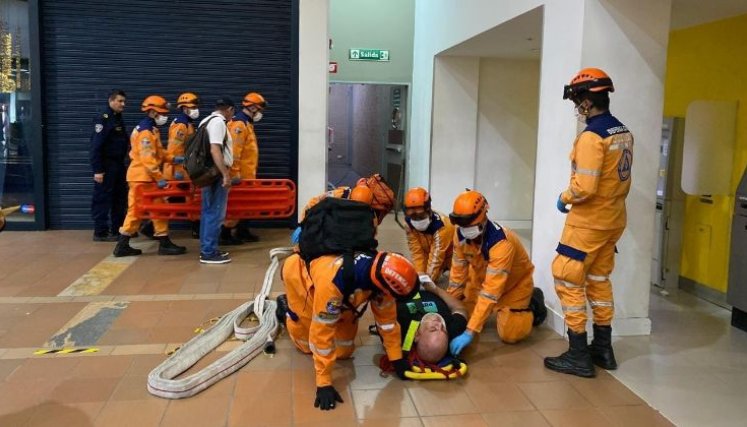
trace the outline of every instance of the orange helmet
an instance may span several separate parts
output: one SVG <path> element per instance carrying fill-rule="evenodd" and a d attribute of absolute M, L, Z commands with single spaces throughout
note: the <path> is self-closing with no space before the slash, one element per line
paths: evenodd
<path fill-rule="evenodd" d="M 361 178 L 356 185 L 365 185 L 369 187 L 373 193 L 373 200 L 370 206 L 381 216 L 380 221 L 393 208 L 395 199 L 394 192 L 379 174 L 375 174 L 367 178 Z"/>
<path fill-rule="evenodd" d="M 199 103 L 199 96 L 192 92 L 185 92 L 180 94 L 177 100 L 177 107 L 181 107 L 196 108 Z"/>
<path fill-rule="evenodd" d="M 248 107 L 252 105 L 255 105 L 261 108 L 265 108 L 267 104 L 265 99 L 260 93 L 250 92 L 245 95 L 243 99 L 242 104 L 244 107 Z"/>
<path fill-rule="evenodd" d="M 374 195 L 370 188 L 365 185 L 358 185 L 352 189 L 350 193 L 349 198 L 351 200 L 358 201 L 370 205 L 372 204 Z"/>
<path fill-rule="evenodd" d="M 421 187 L 416 187 L 411 189 L 406 193 L 404 201 L 404 205 L 405 209 L 422 208 L 426 209 L 430 209 L 431 205 L 431 199 L 428 191 Z"/>
<path fill-rule="evenodd" d="M 473 190 L 468 190 L 458 195 L 454 202 L 453 212 L 448 215 L 452 223 L 461 227 L 468 227 L 473 225 L 482 224 L 487 218 L 487 212 L 489 207 L 487 201 L 481 193 Z"/>
<path fill-rule="evenodd" d="M 155 111 L 162 114 L 168 113 L 170 109 L 170 105 L 166 99 L 161 96 L 157 95 L 150 95 L 144 99 L 141 105 L 141 111 L 146 112 L 151 111 Z"/>
<path fill-rule="evenodd" d="M 375 286 L 384 292 L 398 299 L 408 299 L 413 297 L 418 291 L 418 274 L 415 268 L 411 262 L 401 254 L 390 252 L 380 252 L 376 255 L 370 275 L 371 279 Z"/>
<path fill-rule="evenodd" d="M 614 92 L 614 86 L 612 80 L 603 70 L 596 68 L 585 68 L 580 71 L 574 76 L 569 85 L 564 86 L 564 92 L 563 99 L 576 99 L 585 92 L 604 92 L 602 91 Z"/>

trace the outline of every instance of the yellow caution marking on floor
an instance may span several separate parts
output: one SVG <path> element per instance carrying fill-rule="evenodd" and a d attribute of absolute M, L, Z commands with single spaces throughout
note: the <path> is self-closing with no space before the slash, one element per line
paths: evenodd
<path fill-rule="evenodd" d="M 58 349 L 42 349 L 38 350 L 33 353 L 35 355 L 64 354 L 85 353 L 94 353 L 100 350 L 97 348 L 62 348 Z"/>

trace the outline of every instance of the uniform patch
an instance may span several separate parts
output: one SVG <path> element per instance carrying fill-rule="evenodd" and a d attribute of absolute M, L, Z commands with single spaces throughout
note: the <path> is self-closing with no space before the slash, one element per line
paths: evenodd
<path fill-rule="evenodd" d="M 623 151 L 617 167 L 620 181 L 626 181 L 630 178 L 631 174 L 633 155 L 632 151 L 628 149 L 624 149 Z"/>
<path fill-rule="evenodd" d="M 106 113 L 102 115 L 104 119 L 107 119 L 109 117 L 108 114 L 106 114 Z"/>
<path fill-rule="evenodd" d="M 339 317 L 339 313 L 335 314 L 326 312 L 319 312 L 317 315 L 318 318 L 322 320 L 337 320 Z"/>
<path fill-rule="evenodd" d="M 147 138 L 145 138 L 141 140 L 141 144 L 146 146 L 150 145 L 151 141 Z"/>
<path fill-rule="evenodd" d="M 180 131 L 177 131 L 177 137 L 179 138 L 183 138 L 185 136 L 184 132 Z"/>
<path fill-rule="evenodd" d="M 234 131 L 236 134 L 240 134 L 242 131 L 241 129 L 237 127 L 237 129 L 236 127 Z"/>
<path fill-rule="evenodd" d="M 103 124 L 96 124 L 95 127 L 95 131 L 96 133 L 100 133 L 103 129 Z"/>
<path fill-rule="evenodd" d="M 342 303 L 340 298 L 332 298 L 326 303 L 326 307 L 327 313 L 334 315 L 339 315 L 341 311 Z"/>

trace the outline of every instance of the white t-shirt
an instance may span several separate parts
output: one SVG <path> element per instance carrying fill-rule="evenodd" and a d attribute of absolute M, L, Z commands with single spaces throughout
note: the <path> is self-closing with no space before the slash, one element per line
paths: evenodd
<path fill-rule="evenodd" d="M 224 165 L 230 168 L 233 163 L 232 144 L 233 144 L 231 136 L 227 129 L 226 120 L 220 112 L 214 111 L 213 113 L 201 121 L 200 126 L 213 117 L 217 117 L 217 119 L 210 120 L 206 129 L 208 133 L 209 140 L 211 144 L 223 145 Z"/>

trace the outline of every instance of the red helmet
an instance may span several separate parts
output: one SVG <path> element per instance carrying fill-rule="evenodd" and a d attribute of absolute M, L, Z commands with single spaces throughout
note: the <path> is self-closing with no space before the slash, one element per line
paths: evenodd
<path fill-rule="evenodd" d="M 376 255 L 370 275 L 372 282 L 381 290 L 390 295 L 398 299 L 411 299 L 418 291 L 419 286 L 418 274 L 415 268 L 411 262 L 401 254 L 390 252 L 380 252 Z"/>
<path fill-rule="evenodd" d="M 565 85 L 563 99 L 576 99 L 585 92 L 604 92 L 602 91 L 614 92 L 614 86 L 610 77 L 603 70 L 596 68 L 585 68 L 580 71 L 574 76 L 569 85 Z"/>

